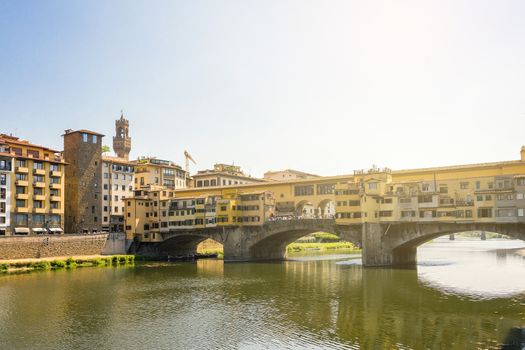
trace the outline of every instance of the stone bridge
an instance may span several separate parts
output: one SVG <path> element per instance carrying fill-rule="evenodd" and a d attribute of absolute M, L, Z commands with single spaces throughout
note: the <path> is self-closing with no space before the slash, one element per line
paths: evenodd
<path fill-rule="evenodd" d="M 299 219 L 297 220 L 284 220 L 267 222 L 260 226 L 226 227 L 219 227 L 190 230 L 175 230 L 161 234 L 163 241 L 159 243 L 142 243 L 137 250 L 138 254 L 162 257 L 188 255 L 195 253 L 197 245 L 206 239 L 210 238 L 222 244 L 224 248 L 224 261 L 282 260 L 286 258 L 286 246 L 299 238 L 311 233 L 322 231 L 336 234 L 342 239 L 363 247 L 363 266 L 374 266 L 415 265 L 418 246 L 437 237 L 464 231 L 483 231 L 496 232 L 513 238 L 525 240 L 525 224 L 507 223 L 426 223 L 366 223 L 350 225 L 337 225 L 334 219 Z"/>

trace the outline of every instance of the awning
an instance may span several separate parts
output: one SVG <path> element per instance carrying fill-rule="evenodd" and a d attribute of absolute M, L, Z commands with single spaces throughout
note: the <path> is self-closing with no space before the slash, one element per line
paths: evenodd
<path fill-rule="evenodd" d="M 33 228 L 32 231 L 38 233 L 43 233 L 47 232 L 47 230 L 43 228 Z"/>
<path fill-rule="evenodd" d="M 29 228 L 25 227 L 16 227 L 15 230 L 15 234 L 29 234 L 30 231 Z"/>
<path fill-rule="evenodd" d="M 52 233 L 59 232 L 63 232 L 62 228 L 49 228 L 49 231 L 54 232 Z"/>

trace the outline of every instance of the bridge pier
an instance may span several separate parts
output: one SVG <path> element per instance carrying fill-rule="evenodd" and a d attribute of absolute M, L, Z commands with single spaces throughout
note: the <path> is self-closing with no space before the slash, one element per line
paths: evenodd
<path fill-rule="evenodd" d="M 390 225 L 374 223 L 364 223 L 362 226 L 362 237 L 363 247 L 362 258 L 363 266 L 367 267 L 382 266 L 406 266 L 415 265 L 417 261 L 417 247 L 411 246 L 401 246 L 394 248 L 389 244 L 390 240 L 384 238 L 389 234 Z"/>

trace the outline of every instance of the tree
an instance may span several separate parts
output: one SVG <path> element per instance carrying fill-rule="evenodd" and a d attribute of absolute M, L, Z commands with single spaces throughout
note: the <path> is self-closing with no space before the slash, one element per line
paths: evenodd
<path fill-rule="evenodd" d="M 102 147 L 102 153 L 107 153 L 111 152 L 111 150 L 110 146 L 104 145 Z"/>

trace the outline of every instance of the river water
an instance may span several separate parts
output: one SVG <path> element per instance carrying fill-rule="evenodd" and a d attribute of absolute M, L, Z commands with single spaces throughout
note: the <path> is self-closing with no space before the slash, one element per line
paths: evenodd
<path fill-rule="evenodd" d="M 201 260 L 194 263 L 156 263 L 114 268 L 89 268 L 0 276 L 0 349 L 312 349 L 475 349 L 498 348 L 513 327 L 525 327 L 525 260 L 512 249 L 525 247 L 525 242 L 504 240 L 498 241 L 457 241 L 439 240 L 418 249 L 418 269 L 362 268 L 359 258 L 348 255 L 294 255 L 286 262 L 225 264 L 218 260 Z"/>

